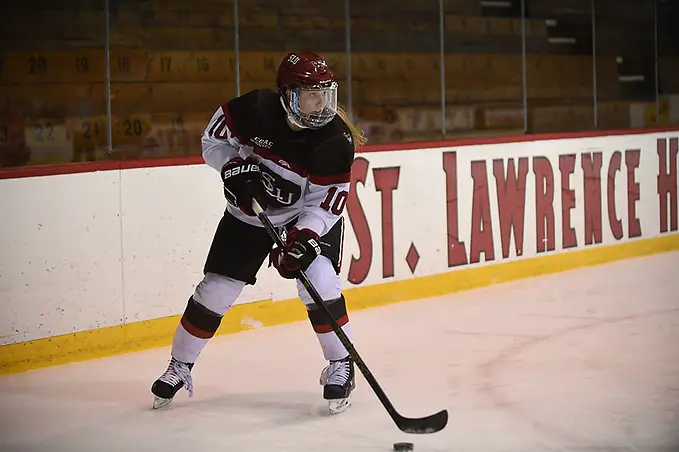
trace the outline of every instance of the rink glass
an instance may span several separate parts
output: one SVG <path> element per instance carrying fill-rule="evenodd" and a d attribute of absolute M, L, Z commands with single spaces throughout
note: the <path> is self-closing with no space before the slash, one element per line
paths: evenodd
<path fill-rule="evenodd" d="M 677 123 L 679 103 L 668 95 L 679 92 L 679 37 L 670 19 L 678 16 L 676 1 L 536 0 L 494 2 L 505 6 L 483 6 L 476 0 L 405 0 L 306 2 L 299 0 L 272 0 L 195 2 L 186 0 L 135 2 L 131 0 L 38 2 L 33 0 L 9 4 L 0 20 L 5 37 L 0 54 L 0 168 L 94 161 L 200 156 L 200 136 L 212 112 L 225 101 L 254 88 L 274 88 L 277 65 L 287 51 L 312 50 L 324 55 L 339 81 L 338 101 L 365 131 L 370 144 L 483 136 L 640 128 Z"/>

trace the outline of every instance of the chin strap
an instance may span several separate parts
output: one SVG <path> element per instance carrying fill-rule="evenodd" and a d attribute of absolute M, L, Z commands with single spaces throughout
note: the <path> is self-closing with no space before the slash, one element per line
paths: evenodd
<path fill-rule="evenodd" d="M 286 118 L 287 122 L 292 128 L 299 129 L 308 129 L 308 127 L 299 122 L 290 111 L 282 95 L 280 97 L 280 101 L 286 113 Z"/>

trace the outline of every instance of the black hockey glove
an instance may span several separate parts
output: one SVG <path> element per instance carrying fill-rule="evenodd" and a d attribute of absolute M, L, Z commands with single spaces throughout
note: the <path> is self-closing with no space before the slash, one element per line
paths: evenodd
<path fill-rule="evenodd" d="M 250 216 L 255 216 L 252 206 L 252 199 L 255 198 L 262 204 L 263 192 L 263 188 L 260 169 L 256 161 L 249 159 L 243 160 L 239 156 L 228 161 L 221 169 L 221 176 L 224 186 L 224 195 L 228 202 L 239 208 L 246 214 Z"/>
<path fill-rule="evenodd" d="M 288 279 L 293 279 L 299 276 L 299 271 L 305 271 L 311 264 L 317 256 L 321 253 L 320 240 L 316 233 L 308 229 L 304 229 L 298 230 L 294 228 L 288 233 L 284 249 L 276 246 L 271 253 L 271 260 L 274 266 L 282 277 Z"/>

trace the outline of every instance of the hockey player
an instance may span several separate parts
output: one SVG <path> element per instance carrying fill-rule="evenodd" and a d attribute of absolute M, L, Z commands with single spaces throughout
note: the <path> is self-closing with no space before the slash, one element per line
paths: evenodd
<path fill-rule="evenodd" d="M 182 387 L 192 394 L 191 370 L 204 347 L 217 330 L 223 317 L 232 306 L 246 284 L 255 284 L 257 273 L 267 257 L 283 278 L 294 279 L 302 269 L 316 288 L 337 322 L 351 339 L 351 332 L 345 301 L 340 288 L 340 272 L 344 226 L 342 215 L 347 199 L 355 149 L 366 141 L 337 103 L 337 81 L 323 58 L 314 53 L 288 53 L 278 67 L 277 92 L 270 90 L 254 90 L 232 100 L 217 109 L 202 135 L 202 154 L 206 163 L 220 174 L 227 203 L 226 210 L 216 230 L 204 267 L 204 276 L 189 299 L 174 336 L 169 367 L 153 384 L 151 390 L 155 396 L 154 409 L 167 405 Z M 350 395 L 355 385 L 354 364 L 321 311 L 298 279 L 297 288 L 328 365 L 321 372 L 320 382 L 331 413 L 343 412 L 350 404 Z M 285 248 L 276 247 L 252 209 L 252 198 L 258 200 L 275 226 L 286 232 Z"/>

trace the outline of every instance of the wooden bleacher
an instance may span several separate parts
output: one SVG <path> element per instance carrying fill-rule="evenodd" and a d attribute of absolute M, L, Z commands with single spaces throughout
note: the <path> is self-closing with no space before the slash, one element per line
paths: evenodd
<path fill-rule="evenodd" d="M 233 11 L 230 2 L 211 1 L 195 4 L 182 0 L 170 0 L 169 4 L 151 0 L 142 4 L 122 1 L 111 10 L 110 84 L 113 146 L 121 156 L 156 155 L 196 154 L 201 149 L 198 137 L 216 106 L 236 95 L 236 56 L 233 47 Z M 0 19 L 5 34 L 16 38 L 0 52 L 0 138 L 1 147 L 16 149 L 32 145 L 50 150 L 62 148 L 59 158 L 65 161 L 105 157 L 107 142 L 106 56 L 101 35 L 102 10 L 69 10 L 52 1 L 44 16 L 23 10 L 14 20 Z M 373 4 L 352 2 L 351 86 L 354 112 L 362 119 L 396 123 L 399 117 L 409 117 L 440 108 L 441 72 L 438 48 L 438 7 L 427 0 L 400 0 Z M 445 0 L 445 94 L 452 116 L 462 111 L 477 118 L 498 118 L 487 112 L 520 108 L 523 94 L 520 19 L 482 16 L 478 0 Z M 315 10 L 302 0 L 286 0 L 286 6 L 275 0 L 258 0 L 240 8 L 239 24 L 241 35 L 240 66 L 241 93 L 257 87 L 273 87 L 278 64 L 287 50 L 311 43 L 325 56 L 341 82 L 340 101 L 348 92 L 344 35 L 344 7 L 317 5 Z M 526 20 L 528 53 L 526 62 L 530 124 L 532 132 L 591 126 L 592 60 L 588 55 L 552 54 L 542 52 L 539 44 L 547 41 L 547 28 L 541 19 Z M 625 103 L 621 102 L 614 57 L 597 57 L 597 91 L 600 107 L 600 124 L 625 125 Z M 477 120 L 478 128 L 491 123 L 515 123 L 517 115 L 505 120 Z M 566 8 L 580 0 L 560 0 Z"/>
<path fill-rule="evenodd" d="M 154 52 L 132 51 L 112 51 L 111 56 L 111 96 L 116 108 L 125 111 L 155 111 L 203 109 L 235 94 L 235 57 L 233 52 L 199 52 L 177 51 Z M 99 113 L 104 105 L 104 53 L 90 51 L 73 54 L 62 52 L 29 54 L 25 53 L 6 53 L 0 84 L 9 106 L 3 106 L 5 114 L 25 110 L 21 105 L 30 103 L 42 115 L 42 110 L 70 112 L 83 108 Z M 359 91 L 370 105 L 427 102 L 440 91 L 440 63 L 438 54 L 385 54 L 366 53 L 352 55 L 352 80 L 359 82 Z M 522 81 L 521 57 L 517 55 L 495 54 L 470 54 L 466 55 L 445 55 L 446 88 L 452 93 L 450 100 L 462 101 L 515 100 L 521 97 Z M 586 56 L 560 55 L 528 55 L 526 65 L 529 98 L 542 99 L 583 98 L 592 96 L 592 60 Z M 284 52 L 252 52 L 241 54 L 241 82 L 273 86 L 277 66 Z M 617 98 L 616 66 L 612 59 L 602 57 L 597 60 L 598 96 L 603 99 Z M 325 54 L 340 80 L 347 79 L 345 54 Z M 79 67 L 93 68 L 80 72 Z M 77 103 L 89 104 L 78 108 Z"/>
<path fill-rule="evenodd" d="M 233 52 L 216 52 L 115 50 L 111 54 L 111 110 L 114 118 L 113 145 L 118 149 L 158 146 L 163 143 L 172 143 L 167 153 L 176 153 L 182 142 L 187 153 L 197 152 L 197 139 L 202 129 L 193 124 L 190 132 L 183 131 L 176 118 L 196 114 L 205 121 L 220 103 L 236 95 L 235 74 L 235 56 Z M 45 118 L 62 118 L 71 139 L 64 143 L 78 156 L 106 146 L 106 86 L 103 80 L 104 53 L 91 51 L 76 52 L 6 53 L 0 84 L 0 116 L 7 118 L 24 118 L 30 125 Z M 372 107 L 389 109 L 436 105 L 440 102 L 440 79 L 439 54 L 352 54 L 352 95 L 356 112 Z M 521 102 L 522 96 L 521 59 L 518 55 L 496 54 L 470 54 L 466 55 L 445 55 L 446 101 L 456 104 Z M 566 55 L 529 55 L 527 61 L 528 101 L 561 101 L 565 99 L 585 99 L 592 96 L 591 58 Z M 273 87 L 277 65 L 284 52 L 252 52 L 241 54 L 241 92 L 258 87 Z M 614 62 L 602 58 L 598 65 L 598 95 L 602 100 L 615 99 L 617 86 Z M 342 82 L 346 82 L 346 55 L 329 53 L 326 57 Z M 578 115 L 565 116 L 566 124 L 580 124 Z M 548 127 L 539 122 L 533 122 L 537 131 Z M 348 88 L 343 84 L 340 100 Z"/>

